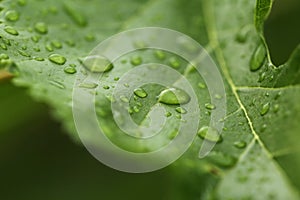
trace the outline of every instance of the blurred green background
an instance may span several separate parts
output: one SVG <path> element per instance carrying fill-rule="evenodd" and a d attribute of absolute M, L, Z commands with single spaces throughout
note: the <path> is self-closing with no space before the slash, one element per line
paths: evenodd
<path fill-rule="evenodd" d="M 33 101 L 29 96 L 25 88 L 16 88 L 8 81 L 1 81 L 0 86 L 0 187 L 0 199 L 9 200 L 58 199 L 71 200 L 82 199 L 88 200 L 97 199 L 105 199 L 109 200 L 120 199 L 171 199 L 170 193 L 174 193 L 173 181 L 168 168 L 148 174 L 129 174 L 116 171 L 105 166 L 96 160 L 81 146 L 73 142 L 64 131 L 60 124 L 51 117 L 50 110 L 46 105 Z M 265 26 L 265 34 L 271 51 L 273 62 L 278 65 L 284 63 L 300 41 L 300 28 L 299 24 L 300 14 L 300 0 L 277 0 L 274 4 L 273 11 Z"/>

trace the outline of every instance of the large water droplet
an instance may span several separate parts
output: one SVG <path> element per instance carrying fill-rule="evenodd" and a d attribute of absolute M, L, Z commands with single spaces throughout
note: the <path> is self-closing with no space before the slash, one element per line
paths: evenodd
<path fill-rule="evenodd" d="M 174 105 L 185 104 L 189 102 L 190 100 L 190 96 L 184 91 L 180 89 L 176 88 L 169 88 L 164 90 L 163 90 L 158 97 L 158 101 L 165 104 Z"/>
<path fill-rule="evenodd" d="M 134 90 L 134 94 L 139 97 L 142 98 L 148 97 L 146 96 L 148 95 L 145 90 L 141 88 L 138 88 Z"/>
<path fill-rule="evenodd" d="M 9 10 L 11 11 L 7 11 L 5 15 L 5 19 L 9 21 L 17 21 L 19 18 L 19 13 L 18 12 L 14 10 Z"/>
<path fill-rule="evenodd" d="M 254 52 L 251 58 L 250 65 L 250 70 L 252 71 L 256 71 L 261 68 L 265 59 L 266 55 L 266 50 L 264 45 L 262 44 L 258 46 Z"/>
<path fill-rule="evenodd" d="M 84 61 L 83 62 L 83 66 L 89 70 L 90 71 L 94 73 L 98 73 L 107 72 L 113 69 L 113 64 L 106 58 L 102 56 L 95 55 L 93 56 L 86 57 Z"/>
<path fill-rule="evenodd" d="M 61 65 L 65 64 L 66 60 L 66 59 L 65 57 L 58 54 L 53 54 L 49 56 L 48 59 L 52 62 L 56 64 Z"/>
<path fill-rule="evenodd" d="M 263 105 L 260 111 L 261 116 L 263 116 L 268 113 L 268 112 L 270 108 L 270 103 L 267 103 Z"/>
<path fill-rule="evenodd" d="M 210 127 L 206 126 L 205 126 L 200 129 L 199 128 L 198 135 L 200 138 L 208 140 L 212 142 L 222 142 L 222 137 L 215 128 Z"/>
<path fill-rule="evenodd" d="M 18 35 L 19 35 L 18 31 L 12 27 L 10 26 L 8 26 L 4 28 L 4 31 L 11 35 L 17 36 Z"/>
<path fill-rule="evenodd" d="M 42 22 L 39 22 L 35 24 L 34 27 L 35 31 L 41 34 L 46 34 L 48 32 L 48 28 L 46 24 Z"/>

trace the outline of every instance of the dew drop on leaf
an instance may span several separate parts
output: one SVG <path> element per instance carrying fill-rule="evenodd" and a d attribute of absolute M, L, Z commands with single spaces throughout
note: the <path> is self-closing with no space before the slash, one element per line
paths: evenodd
<path fill-rule="evenodd" d="M 14 10 L 9 10 L 11 11 L 7 11 L 5 15 L 5 18 L 6 20 L 14 22 L 19 20 L 19 13 L 18 12 Z"/>
<path fill-rule="evenodd" d="M 77 71 L 74 67 L 70 66 L 66 66 L 64 69 L 64 72 L 68 74 L 73 74 L 77 72 Z"/>
<path fill-rule="evenodd" d="M 251 58 L 250 65 L 250 70 L 252 71 L 256 71 L 262 67 L 264 61 L 266 56 L 266 53 L 265 46 L 262 44 L 258 46 L 254 52 Z"/>
<path fill-rule="evenodd" d="M 48 30 L 48 29 L 47 25 L 43 22 L 39 22 L 34 25 L 34 30 L 39 33 L 42 34 L 47 34 Z"/>
<path fill-rule="evenodd" d="M 39 57 L 35 57 L 34 60 L 39 61 L 44 61 L 46 59 Z"/>
<path fill-rule="evenodd" d="M 158 59 L 162 60 L 166 58 L 166 57 L 165 53 L 161 50 L 157 50 L 155 51 L 155 55 Z"/>
<path fill-rule="evenodd" d="M 261 116 L 263 116 L 268 113 L 268 112 L 270 108 L 270 103 L 267 103 L 263 105 L 260 111 Z"/>
<path fill-rule="evenodd" d="M 164 90 L 159 94 L 158 98 L 158 102 L 166 104 L 173 105 L 185 104 L 189 102 L 190 100 L 190 96 L 184 91 L 180 89 L 176 88 L 169 88 Z"/>
<path fill-rule="evenodd" d="M 86 82 L 82 83 L 78 86 L 82 88 L 93 89 L 95 88 L 99 85 L 98 84 L 91 82 Z"/>
<path fill-rule="evenodd" d="M 133 56 L 130 61 L 132 65 L 136 66 L 141 64 L 142 62 L 142 58 L 139 56 Z"/>
<path fill-rule="evenodd" d="M 178 107 L 174 110 L 177 112 L 183 114 L 187 113 L 187 112 L 184 108 L 180 107 Z"/>
<path fill-rule="evenodd" d="M 122 95 L 121 97 L 120 95 L 120 100 L 126 103 L 130 102 L 128 101 L 130 100 L 126 97 Z"/>
<path fill-rule="evenodd" d="M 102 56 L 95 55 L 86 57 L 83 62 L 83 66 L 91 72 L 94 73 L 98 73 L 107 72 L 113 69 L 113 64 L 106 58 Z"/>
<path fill-rule="evenodd" d="M 107 90 L 111 88 L 107 85 L 106 85 L 102 87 L 104 88 L 103 89 Z"/>
<path fill-rule="evenodd" d="M 200 138 L 208 140 L 212 142 L 222 142 L 222 137 L 216 129 L 211 127 L 206 126 L 202 126 L 204 127 L 200 128 L 197 134 Z"/>
<path fill-rule="evenodd" d="M 206 103 L 205 106 L 205 108 L 209 110 L 213 110 L 216 109 L 216 106 L 210 103 Z"/>
<path fill-rule="evenodd" d="M 166 118 L 167 117 L 168 117 L 172 116 L 172 113 L 168 111 L 165 113 Z"/>
<path fill-rule="evenodd" d="M 247 143 L 244 141 L 236 141 L 235 143 L 234 141 L 234 146 L 237 148 L 242 149 L 246 147 Z"/>
<path fill-rule="evenodd" d="M 148 94 L 147 93 L 144 89 L 140 88 L 138 88 L 134 90 L 134 94 L 139 97 L 142 98 L 148 97 L 147 96 Z"/>
<path fill-rule="evenodd" d="M 171 67 L 176 68 L 180 67 L 180 61 L 175 57 L 171 57 L 169 60 L 169 62 L 171 66 Z"/>
<path fill-rule="evenodd" d="M 11 35 L 18 36 L 19 34 L 17 30 L 10 26 L 8 26 L 4 28 L 4 31 Z"/>
<path fill-rule="evenodd" d="M 58 54 L 51 54 L 48 58 L 50 61 L 56 64 L 61 65 L 65 64 L 66 60 L 67 59 L 63 56 Z"/>
<path fill-rule="evenodd" d="M 212 162 L 222 167 L 231 167 L 235 164 L 237 160 L 232 156 L 219 151 L 214 151 L 209 154 L 208 159 Z"/>
<path fill-rule="evenodd" d="M 52 42 L 51 40 L 51 45 L 56 48 L 59 49 L 61 49 L 63 47 L 61 42 L 57 40 L 53 40 Z"/>

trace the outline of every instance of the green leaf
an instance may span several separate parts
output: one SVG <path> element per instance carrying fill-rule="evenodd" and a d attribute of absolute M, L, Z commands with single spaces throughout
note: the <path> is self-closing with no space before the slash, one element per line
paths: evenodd
<path fill-rule="evenodd" d="M 195 138 L 192 148 L 177 162 L 173 166 L 174 176 L 180 180 L 174 180 L 174 187 L 180 187 L 171 192 L 175 199 L 250 199 L 299 199 L 298 192 L 300 188 L 300 173 L 296 170 L 300 167 L 299 144 L 299 129 L 300 107 L 297 103 L 300 96 L 299 79 L 300 52 L 298 47 L 287 63 L 277 67 L 272 64 L 267 46 L 263 37 L 263 23 L 270 11 L 272 2 L 268 0 L 222 0 L 193 0 L 189 1 L 177 0 L 146 1 L 134 0 L 127 1 L 125 7 L 123 1 L 76 0 L 63 2 L 57 0 L 49 1 L 27 0 L 19 1 L 5 0 L 1 2 L 1 8 L 0 41 L 1 53 L 10 57 L 0 60 L 0 66 L 16 76 L 13 80 L 16 85 L 29 87 L 31 95 L 36 99 L 47 103 L 53 107 L 57 119 L 61 121 L 69 131 L 73 138 L 77 139 L 72 114 L 72 89 L 77 74 L 85 74 L 80 70 L 80 59 L 86 56 L 99 42 L 120 31 L 135 27 L 158 26 L 175 29 L 191 36 L 207 49 L 219 67 L 225 81 L 227 97 L 227 115 L 224 119 L 225 123 L 222 139 L 205 159 L 197 159 L 198 152 L 203 142 L 203 138 Z M 180 121 L 176 106 L 162 105 L 171 115 L 166 127 L 162 131 L 162 135 L 157 140 L 146 145 L 140 143 L 136 145 L 133 140 L 118 134 L 122 133 L 111 119 L 109 107 L 112 88 L 123 73 L 134 66 L 134 62 L 129 62 L 137 55 L 141 57 L 143 63 L 160 62 L 167 64 L 174 59 L 174 55 L 167 53 L 163 61 L 151 49 L 132 53 L 117 61 L 114 67 L 98 85 L 98 92 L 105 95 L 98 95 L 96 103 L 101 109 L 97 110 L 98 117 L 104 122 L 106 133 L 113 141 L 122 147 L 135 151 L 146 151 L 153 150 L 167 143 L 174 137 Z M 193 87 L 200 103 L 200 128 L 209 125 L 209 111 L 205 105 L 210 102 L 208 91 L 203 87 L 203 79 L 192 70 L 186 69 L 188 62 L 178 57 L 180 65 L 178 71 L 183 74 Z M 147 116 L 152 106 L 157 104 L 156 98 L 164 88 L 157 85 L 145 85 L 142 90 L 147 91 L 147 97 L 138 100 L 142 106 L 136 109 L 134 100 L 129 99 L 133 109 L 132 117 L 136 123 L 147 124 Z"/>

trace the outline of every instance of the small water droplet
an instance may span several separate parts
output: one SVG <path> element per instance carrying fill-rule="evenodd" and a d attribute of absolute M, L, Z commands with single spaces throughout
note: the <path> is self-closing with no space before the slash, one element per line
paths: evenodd
<path fill-rule="evenodd" d="M 4 29 L 4 31 L 11 35 L 18 36 L 19 34 L 17 30 L 10 26 L 6 26 Z"/>
<path fill-rule="evenodd" d="M 120 95 L 120 100 L 126 103 L 130 102 L 128 101 L 130 100 L 126 97 L 122 95 L 121 97 Z"/>
<path fill-rule="evenodd" d="M 85 40 L 89 42 L 95 41 L 95 36 L 91 33 L 90 33 L 85 36 Z"/>
<path fill-rule="evenodd" d="M 273 109 L 276 114 L 279 110 L 279 106 L 280 108 L 279 104 L 275 104 Z"/>
<path fill-rule="evenodd" d="M 212 110 L 216 109 L 216 106 L 210 103 L 206 103 L 205 106 L 206 109 Z"/>
<path fill-rule="evenodd" d="M 138 107 L 136 106 L 133 107 L 134 112 L 138 113 L 140 111 Z"/>
<path fill-rule="evenodd" d="M 172 140 L 178 135 L 178 131 L 176 128 L 175 130 L 171 132 L 168 136 L 169 141 L 170 140 Z"/>
<path fill-rule="evenodd" d="M 7 54 L 1 53 L 0 56 L 0 60 L 10 59 L 9 58 L 9 56 Z"/>
<path fill-rule="evenodd" d="M 58 54 L 51 54 L 48 58 L 50 61 L 56 64 L 61 65 L 65 64 L 66 60 L 67 59 L 63 56 Z"/>
<path fill-rule="evenodd" d="M 166 118 L 167 117 L 168 117 L 172 116 L 172 113 L 168 111 L 165 113 Z"/>
<path fill-rule="evenodd" d="M 91 72 L 96 73 L 108 72 L 109 71 L 113 69 L 113 64 L 106 58 L 102 56 L 95 55 L 86 57 L 83 62 L 83 66 Z"/>
<path fill-rule="evenodd" d="M 38 47 L 34 47 L 33 50 L 37 52 L 40 52 L 40 48 Z"/>
<path fill-rule="evenodd" d="M 162 60 L 166 58 L 166 54 L 161 50 L 157 50 L 155 51 L 155 55 L 158 59 Z"/>
<path fill-rule="evenodd" d="M 171 57 L 169 60 L 169 64 L 170 62 L 171 67 L 175 68 L 179 68 L 180 67 L 180 63 L 179 59 L 175 57 Z"/>
<path fill-rule="evenodd" d="M 274 99 L 276 100 L 279 99 L 279 98 L 282 94 L 281 90 L 280 92 L 279 92 L 276 94 Z"/>
<path fill-rule="evenodd" d="M 266 56 L 266 53 L 265 46 L 262 44 L 258 46 L 254 52 L 251 58 L 250 65 L 250 70 L 252 71 L 256 71 L 262 67 L 264 61 Z"/>
<path fill-rule="evenodd" d="M 39 57 L 35 57 L 34 60 L 39 61 L 44 61 L 46 59 Z"/>
<path fill-rule="evenodd" d="M 107 85 L 106 85 L 102 87 L 104 88 L 103 89 L 107 90 L 111 88 Z"/>
<path fill-rule="evenodd" d="M 2 43 L 1 45 L 0 43 L 0 46 L 3 50 L 7 50 L 8 49 L 6 45 Z"/>
<path fill-rule="evenodd" d="M 117 77 L 116 77 L 115 76 L 114 81 L 117 81 L 121 78 Z"/>
<path fill-rule="evenodd" d="M 52 48 L 51 44 L 46 44 L 45 48 L 46 48 L 47 51 L 52 52 L 54 51 L 53 46 Z"/>
<path fill-rule="evenodd" d="M 129 114 L 133 114 L 133 109 L 132 108 L 128 108 L 128 112 Z"/>
<path fill-rule="evenodd" d="M 235 39 L 236 39 L 237 42 L 241 43 L 245 43 L 247 41 L 249 30 L 248 26 L 245 26 L 241 28 L 238 32 Z"/>
<path fill-rule="evenodd" d="M 190 96 L 184 91 L 180 89 L 176 88 L 169 88 L 164 90 L 159 94 L 158 99 L 158 101 L 161 103 L 172 105 L 186 104 L 187 103 L 190 101 Z"/>
<path fill-rule="evenodd" d="M 264 81 L 266 77 L 266 73 L 264 72 L 260 74 L 259 77 L 258 82 L 260 82 Z"/>
<path fill-rule="evenodd" d="M 260 111 L 261 116 L 263 116 L 267 114 L 270 108 L 270 103 L 267 103 L 263 105 Z"/>
<path fill-rule="evenodd" d="M 93 89 L 95 88 L 99 85 L 98 84 L 91 82 L 86 82 L 82 83 L 78 86 L 82 88 Z"/>
<path fill-rule="evenodd" d="M 36 35 L 35 35 L 31 37 L 31 40 L 36 43 L 39 42 L 40 38 L 40 36 Z"/>
<path fill-rule="evenodd" d="M 9 21 L 13 21 L 12 22 L 19 20 L 19 13 L 18 12 L 14 10 L 9 10 L 11 11 L 7 11 L 5 15 L 5 19 Z"/>
<path fill-rule="evenodd" d="M 223 141 L 223 138 L 222 137 L 215 128 L 207 127 L 209 126 L 205 126 L 201 128 L 200 128 L 198 132 L 198 135 L 200 138 L 208 140 L 212 142 L 217 142 L 219 143 Z"/>
<path fill-rule="evenodd" d="M 207 86 L 203 83 L 198 83 L 198 87 L 202 89 L 205 89 L 206 87 Z"/>
<path fill-rule="evenodd" d="M 68 74 L 73 74 L 77 72 L 77 71 L 74 67 L 70 66 L 66 66 L 64 69 L 64 72 Z"/>
<path fill-rule="evenodd" d="M 39 22 L 34 25 L 34 30 L 39 33 L 42 34 L 47 34 L 48 33 L 48 29 L 47 25 L 43 22 Z"/>
<path fill-rule="evenodd" d="M 139 56 L 133 56 L 130 61 L 132 65 L 136 66 L 141 64 L 142 62 L 142 58 Z"/>
<path fill-rule="evenodd" d="M 247 143 L 244 141 L 236 141 L 235 143 L 234 141 L 234 146 L 237 148 L 242 149 L 246 147 Z"/>
<path fill-rule="evenodd" d="M 52 42 L 51 40 L 51 45 L 56 48 L 59 49 L 61 49 L 63 47 L 61 42 L 60 42 L 57 40 L 53 40 Z"/>
<path fill-rule="evenodd" d="M 187 112 L 184 108 L 180 107 L 178 107 L 174 110 L 176 110 L 176 112 L 183 114 L 187 113 Z"/>
<path fill-rule="evenodd" d="M 148 95 L 145 90 L 141 88 L 138 88 L 134 90 L 134 94 L 139 97 L 142 98 L 148 97 L 146 96 Z"/>
<path fill-rule="evenodd" d="M 31 55 L 26 52 L 22 50 L 17 50 L 19 54 L 25 57 L 31 57 Z"/>
<path fill-rule="evenodd" d="M 21 6 L 25 6 L 27 2 L 25 1 L 27 0 L 18 0 L 18 4 Z"/>

